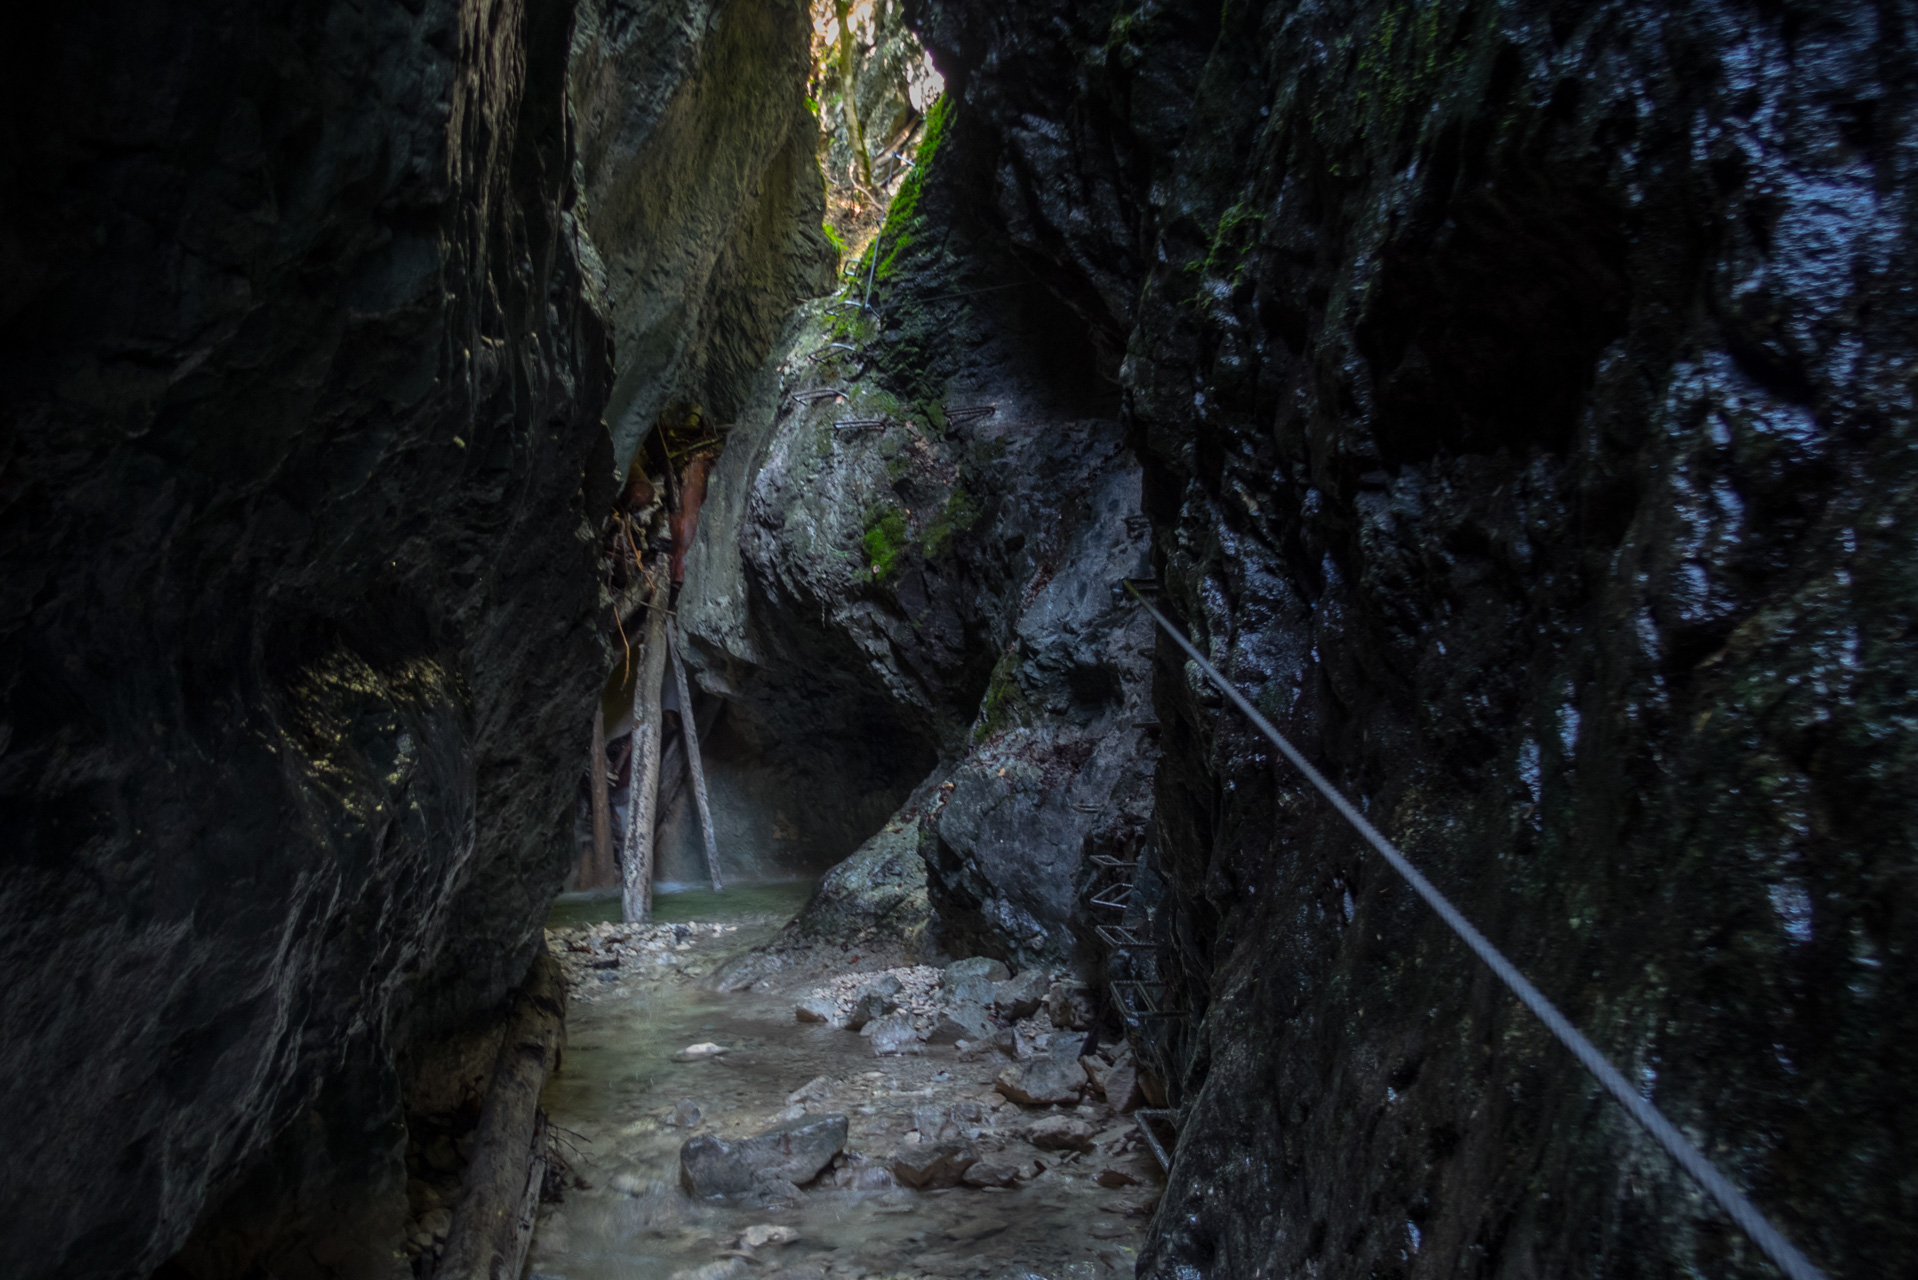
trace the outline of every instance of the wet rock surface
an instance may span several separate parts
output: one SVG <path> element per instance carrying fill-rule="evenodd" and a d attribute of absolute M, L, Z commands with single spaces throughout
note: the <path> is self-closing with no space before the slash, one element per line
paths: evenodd
<path fill-rule="evenodd" d="M 484 25 L 451 0 L 349 6 L 273 4 L 218 13 L 136 3 L 10 15 L 0 45 L 11 128 L 0 150 L 9 195 L 0 223 L 4 497 L 0 497 L 0 816 L 6 871 L 0 878 L 0 1099 L 11 1118 L 0 1160 L 0 1270 L 13 1277 L 147 1275 L 203 1227 L 188 1273 L 389 1274 L 406 1210 L 400 1055 L 498 1003 L 526 971 L 566 855 L 547 836 L 571 783 L 518 762 L 573 755 L 600 648 L 592 547 L 576 531 L 611 494 L 600 412 L 609 378 L 602 325 L 582 295 L 564 94 L 570 4 L 511 8 Z"/>
<path fill-rule="evenodd" d="M 999 235 L 1116 351 L 1167 606 L 1198 644 L 1831 1274 L 1876 1274 L 1912 1251 L 1918 1207 L 1894 1133 L 1914 1129 L 1912 1069 L 1890 1046 L 1912 1038 L 1911 612 L 1911 265 L 1890 249 L 1910 238 L 1911 82 L 1876 53 L 1890 28 L 1878 7 L 1615 3 L 1492 11 L 1367 1 L 1324 8 L 923 0 L 913 18 L 949 82 L 953 193 L 921 204 L 920 260 Z M 1179 1010 L 1142 1033 L 1180 1108 L 1178 1163 L 1140 1275 L 1646 1273 L 1770 1274 L 1765 1263 L 1613 1109 L 1592 1103 L 1587 1080 L 1171 648 L 1159 644 L 1155 690 L 1163 743 L 1151 852 L 1127 920 L 1157 946 L 1114 963 Z M 880 304 L 894 317 L 949 286 L 910 277 Z M 881 341 L 923 341 L 933 322 Z"/>
<path fill-rule="evenodd" d="M 905 995 L 938 987 L 883 958 L 815 957 L 732 994 L 711 990 L 732 957 L 773 937 L 780 919 L 762 916 L 687 928 L 683 937 L 610 925 L 554 933 L 551 942 L 575 983 L 567 1059 L 545 1094 L 566 1164 L 558 1201 L 543 1206 L 530 1266 L 536 1274 L 568 1280 L 606 1280 L 638 1274 L 710 1278 L 738 1265 L 840 1280 L 877 1276 L 989 1277 L 1066 1274 L 1104 1280 L 1130 1275 L 1158 1182 L 1135 1126 L 1091 1094 L 1067 1109 L 1021 1108 L 994 1090 L 993 1075 L 1009 1058 L 996 1049 L 970 1061 L 950 1047 L 915 1043 L 922 1052 L 876 1060 L 861 1035 L 838 1026 L 796 1022 L 792 1006 L 816 987 L 850 991 L 894 978 Z M 728 1195 L 711 1200 L 687 1194 L 680 1181 L 682 1162 L 748 1150 L 767 1135 L 816 1129 L 843 1146 L 804 1186 L 726 1169 Z M 698 1062 L 673 1062 L 676 1047 L 705 1038 L 726 1047 L 726 1054 Z M 1049 1054 L 1053 1034 L 1036 1018 L 1019 1031 L 1027 1054 Z M 619 961 L 612 969 L 592 967 L 608 955 Z"/>
<path fill-rule="evenodd" d="M 795 1118 L 732 1144 L 711 1134 L 695 1138 L 683 1145 L 679 1155 L 681 1185 L 688 1194 L 699 1198 L 749 1194 L 768 1185 L 808 1183 L 838 1155 L 846 1143 L 847 1121 L 843 1114 Z"/>

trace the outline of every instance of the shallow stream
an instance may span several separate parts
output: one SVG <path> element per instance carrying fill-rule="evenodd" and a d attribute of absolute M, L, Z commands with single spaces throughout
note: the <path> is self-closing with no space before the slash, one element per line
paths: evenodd
<path fill-rule="evenodd" d="M 870 1042 L 850 1030 L 794 1020 L 795 999 L 841 973 L 879 971 L 898 959 L 833 952 L 831 969 L 801 964 L 737 994 L 720 994 L 703 981 L 725 960 L 773 937 L 810 891 L 806 885 L 759 885 L 659 897 L 655 917 L 674 929 L 649 933 L 593 922 L 591 904 L 561 903 L 549 937 L 574 979 L 565 1054 L 543 1098 L 570 1169 L 561 1204 L 546 1206 L 533 1243 L 529 1271 L 548 1280 L 860 1280 L 868 1275 L 1103 1280 L 1133 1273 L 1137 1245 L 1156 1190 L 1123 1139 L 1126 1121 L 1091 1103 L 1068 1112 L 1104 1129 L 1099 1146 L 1085 1152 L 1037 1151 L 1023 1143 L 1024 1127 L 1049 1111 L 1025 1112 L 996 1095 L 992 1083 L 1005 1060 L 992 1053 L 967 1062 L 949 1045 L 925 1045 L 917 1055 L 876 1057 Z M 788 1199 L 746 1203 L 694 1200 L 679 1185 L 678 1150 L 692 1136 L 744 1137 L 801 1114 L 846 1114 L 850 1133 L 839 1165 Z M 898 1185 L 886 1170 L 892 1151 L 939 1138 L 941 1133 L 1038 1172 L 1014 1186 L 915 1191 Z M 725 1052 L 689 1062 L 677 1056 L 694 1044 L 716 1044 Z M 622 935 L 631 935 L 616 967 L 602 957 Z"/>

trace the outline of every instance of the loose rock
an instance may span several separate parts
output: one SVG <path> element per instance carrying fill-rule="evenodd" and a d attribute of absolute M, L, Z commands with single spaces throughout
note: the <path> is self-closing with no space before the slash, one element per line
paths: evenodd
<path fill-rule="evenodd" d="M 740 1142 L 730 1143 L 710 1134 L 694 1138 L 682 1146 L 680 1156 L 682 1185 L 689 1195 L 703 1197 L 745 1194 L 771 1179 L 797 1184 L 812 1180 L 844 1146 L 849 1126 L 842 1113 L 789 1121 Z"/>
<path fill-rule="evenodd" d="M 921 1145 L 903 1148 L 892 1157 L 891 1170 L 901 1183 L 919 1190 L 931 1190 L 959 1185 L 965 1173 L 979 1158 L 968 1148 L 955 1144 Z"/>
<path fill-rule="evenodd" d="M 919 1035 L 910 1016 L 903 1014 L 895 1014 L 876 1020 L 868 1025 L 865 1032 L 871 1039 L 874 1054 L 879 1057 L 892 1054 L 920 1052 Z"/>
<path fill-rule="evenodd" d="M 1094 1130 L 1084 1121 L 1068 1115 L 1051 1115 L 1040 1120 L 1031 1127 L 1027 1136 L 1032 1145 L 1043 1150 L 1065 1150 L 1090 1151 L 1094 1144 Z"/>
<path fill-rule="evenodd" d="M 990 982 L 1003 982 L 1013 975 L 1004 963 L 998 960 L 985 957 L 974 957 L 953 962 L 943 972 L 943 980 L 949 986 L 959 980 L 970 977 L 981 977 Z"/>
<path fill-rule="evenodd" d="M 1028 969 L 1015 978 L 993 984 L 992 1004 L 1002 1017 L 1015 1021 L 1033 1016 L 1043 1004 L 1050 984 L 1048 976 L 1040 970 Z"/>
<path fill-rule="evenodd" d="M 795 1007 L 795 1017 L 798 1022 L 819 1023 L 832 1023 L 838 1016 L 839 1011 L 836 1003 L 825 996 L 811 995 L 800 1000 Z"/>
<path fill-rule="evenodd" d="M 1009 1066 L 999 1073 L 997 1087 L 1002 1094 L 1014 1102 L 1029 1106 L 1041 1106 L 1076 1102 L 1087 1082 L 1084 1070 L 1075 1059 L 1060 1059 L 1049 1056 L 1042 1056 Z"/>
<path fill-rule="evenodd" d="M 1092 1012 L 1083 987 L 1076 984 L 1052 983 L 1045 998 L 1045 1007 L 1053 1025 L 1061 1029 L 1083 1030 L 1091 1026 Z"/>

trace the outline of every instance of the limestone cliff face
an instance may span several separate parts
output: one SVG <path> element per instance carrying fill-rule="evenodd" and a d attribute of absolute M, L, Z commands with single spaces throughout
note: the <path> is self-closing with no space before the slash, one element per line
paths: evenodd
<path fill-rule="evenodd" d="M 406 1133 L 398 1062 L 494 1007 L 524 972 L 571 854 L 567 813 L 605 649 L 594 533 L 611 499 L 616 460 L 601 418 L 612 380 L 609 334 L 588 292 L 631 310 L 683 310 L 709 365 L 760 360 L 740 311 L 686 300 L 759 291 L 801 229 L 805 161 L 780 162 L 802 79 L 743 17 L 730 46 L 742 79 L 786 86 L 765 146 L 723 160 L 740 199 L 725 219 L 675 229 L 692 269 L 588 289 L 581 268 L 599 269 L 573 218 L 575 157 L 568 99 L 574 7 L 498 0 L 236 8 L 121 3 L 10 14 L 5 22 L 0 421 L 0 1105 L 10 1117 L 0 1163 L 0 1271 L 15 1277 L 146 1275 L 194 1237 L 170 1275 L 367 1276 L 399 1272 Z M 627 70 L 629 92 L 674 107 L 697 58 Z M 631 353 L 631 380 L 674 383 L 688 364 L 676 351 Z M 591 175 L 616 191 L 626 159 L 600 154 Z M 708 32 L 752 6 L 731 5 L 701 17 Z M 678 173 L 651 174 L 662 199 Z"/>
<path fill-rule="evenodd" d="M 571 226 L 564 86 L 568 12 L 430 3 L 258 8 L 216 19 L 191 6 L 122 5 L 9 20 L 5 339 L 4 724 L 0 1103 L 12 1117 L 1 1165 L 0 1269 L 17 1276 L 143 1275 L 173 1251 L 206 1207 L 288 1126 L 345 1124 L 329 1160 L 390 1170 L 402 1139 L 391 1059 L 415 1028 L 494 1003 L 524 972 L 565 853 L 551 837 L 564 784 L 515 765 L 528 754 L 573 751 L 596 643 L 589 626 L 595 590 L 583 479 L 609 473 L 598 417 L 608 379 L 602 326 L 582 301 Z"/>
<path fill-rule="evenodd" d="M 1333 4 L 1041 4 L 924 0 L 912 12 L 954 95 L 953 144 L 975 152 L 973 210 L 1126 355 L 1121 375 L 1168 603 L 1201 645 L 1832 1275 L 1893 1271 L 1914 1246 L 1913 984 L 1913 499 L 1910 26 L 1878 6 Z M 1157 1047 L 1183 1110 L 1180 1154 L 1141 1275 L 1769 1275 L 1765 1265 L 1396 881 L 1167 647 L 1156 676 L 1164 739 L 1154 830 L 1162 972 L 1189 1019 Z"/>
<path fill-rule="evenodd" d="M 584 0 L 575 36 L 571 96 L 579 121 L 584 223 L 599 257 L 595 277 L 610 313 L 618 374 L 606 415 L 622 468 L 663 411 L 682 415 L 697 405 L 714 424 L 730 424 L 738 416 L 746 387 L 779 336 L 794 303 L 831 287 L 835 257 L 820 228 L 825 194 L 815 157 L 819 127 L 805 103 L 812 23 L 799 0 L 658 0 L 640 5 Z"/>
<path fill-rule="evenodd" d="M 787 803 L 811 856 L 843 857 L 880 827 L 888 859 L 905 825 L 917 832 L 934 917 L 932 946 L 1026 962 L 1074 952 L 1088 855 L 1135 848 L 1147 808 L 1151 757 L 1144 632 L 1110 589 L 1144 562 L 1139 470 L 1116 421 L 1116 387 L 1068 310 L 957 213 L 974 175 L 945 148 L 936 109 L 916 168 L 847 299 L 803 315 L 786 350 L 770 364 L 716 471 L 680 607 L 703 668 L 702 684 L 725 699 L 787 780 Z M 861 307 L 867 277 L 877 279 L 872 309 Z M 848 915 L 836 898 L 820 910 Z"/>

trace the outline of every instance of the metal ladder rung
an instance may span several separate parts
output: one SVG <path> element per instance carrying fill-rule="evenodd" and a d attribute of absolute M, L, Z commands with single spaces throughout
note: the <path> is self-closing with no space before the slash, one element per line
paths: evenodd
<path fill-rule="evenodd" d="M 1095 929 L 1099 937 L 1113 950 L 1157 950 L 1159 943 L 1137 937 L 1128 929 L 1123 926 L 1096 925 Z"/>
<path fill-rule="evenodd" d="M 1152 1109 L 1142 1108 L 1132 1112 L 1135 1123 L 1162 1169 L 1169 1173 L 1171 1165 L 1171 1158 L 1151 1128 L 1151 1122 L 1156 1120 L 1167 1124 L 1172 1129 L 1174 1148 L 1177 1143 L 1177 1112 L 1167 1109 Z"/>

